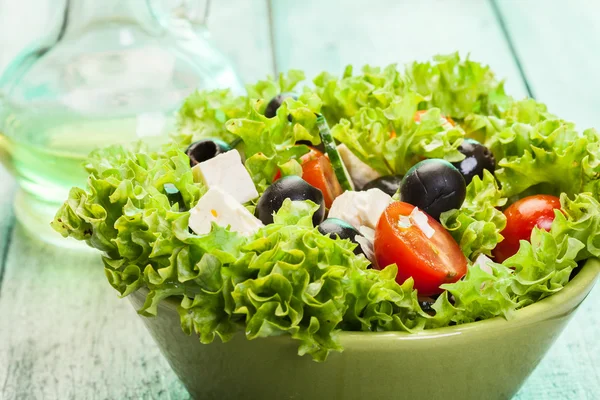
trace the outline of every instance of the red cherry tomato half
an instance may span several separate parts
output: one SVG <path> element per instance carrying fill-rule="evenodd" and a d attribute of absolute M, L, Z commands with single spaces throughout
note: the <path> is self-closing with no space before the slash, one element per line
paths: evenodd
<path fill-rule="evenodd" d="M 333 169 L 331 163 L 327 157 L 321 153 L 318 157 L 307 157 L 306 161 L 303 159 L 307 156 L 311 154 L 310 152 L 302 158 L 302 177 L 306 182 L 320 190 L 323 194 L 326 208 L 330 208 L 335 198 L 342 194 L 343 190 L 341 187 Z"/>
<path fill-rule="evenodd" d="M 533 228 L 536 227 L 549 231 L 555 216 L 554 210 L 561 207 L 560 198 L 550 195 L 534 195 L 522 199 L 512 204 L 504 211 L 507 221 L 506 227 L 501 233 L 505 239 L 497 245 L 493 252 L 496 262 L 502 262 L 513 255 L 516 254 L 520 246 L 520 240 L 530 241 Z"/>
<path fill-rule="evenodd" d="M 459 246 L 441 224 L 427 214 L 427 221 L 434 231 L 433 237 L 428 238 L 418 226 L 412 224 L 408 227 L 403 227 L 399 224 L 401 216 L 409 216 L 415 207 L 407 203 L 401 202 L 394 202 L 383 212 L 376 229 L 374 243 L 374 249 L 379 269 L 394 263 L 398 266 L 398 274 L 395 280 L 401 284 L 411 276 L 414 280 L 414 287 L 418 290 L 419 296 L 427 296 L 437 294 L 444 291 L 438 287 L 445 283 L 452 283 L 457 281 L 467 273 L 467 260 Z"/>
<path fill-rule="evenodd" d="M 335 198 L 344 192 L 336 176 L 328 157 L 317 149 L 311 148 L 310 152 L 301 157 L 300 162 L 302 166 L 302 177 L 306 182 L 320 190 L 323 194 L 326 208 L 330 208 Z M 281 173 L 279 170 L 272 181 L 275 181 L 281 178 Z"/>
<path fill-rule="evenodd" d="M 414 121 L 418 123 L 419 122 L 420 122 L 422 115 L 428 111 L 430 110 L 420 110 L 416 112 L 414 116 Z M 452 118 L 448 116 L 443 116 L 442 114 L 442 118 L 447 121 L 447 122 L 453 126 L 455 126 L 456 125 Z"/>

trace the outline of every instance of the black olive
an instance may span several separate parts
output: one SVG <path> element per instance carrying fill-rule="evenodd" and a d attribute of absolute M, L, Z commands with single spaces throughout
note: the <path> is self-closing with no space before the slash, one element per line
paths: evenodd
<path fill-rule="evenodd" d="M 357 235 L 362 236 L 355 228 L 346 222 L 340 219 L 336 218 L 328 218 L 321 223 L 318 227 L 318 231 L 323 235 L 327 235 L 332 238 L 348 239 L 352 242 L 357 244 L 357 246 L 354 250 L 354 253 L 358 255 L 360 254 L 364 254 L 360 245 L 355 239 Z"/>
<path fill-rule="evenodd" d="M 409 170 L 403 179 L 400 190 L 400 195 L 401 201 L 406 202 L 418 207 L 435 219 L 439 220 L 440 214 L 445 211 L 460 208 L 466 196 L 466 184 L 464 179 L 460 172 L 451 164 L 445 160 L 437 159 L 430 159 L 418 163 Z"/>
<path fill-rule="evenodd" d="M 495 169 L 496 164 L 494 156 L 488 148 L 480 143 L 472 139 L 465 139 L 458 149 L 466 157 L 461 161 L 452 164 L 463 174 L 467 186 L 475 176 L 482 178 L 484 169 L 486 169 L 493 173 Z"/>
<path fill-rule="evenodd" d="M 435 299 L 431 297 L 426 297 L 422 298 L 420 296 L 418 300 L 422 310 L 426 313 L 430 315 L 435 315 L 435 311 L 432 306 L 435 302 Z"/>
<path fill-rule="evenodd" d="M 381 190 L 391 196 L 393 196 L 397 192 L 400 187 L 403 177 L 399 175 L 389 175 L 377 178 L 367 183 L 361 190 L 365 191 L 371 189 L 376 188 Z"/>
<path fill-rule="evenodd" d="M 185 203 L 181 193 L 174 184 L 168 183 L 163 185 L 164 190 L 167 197 L 171 205 L 178 204 L 179 206 L 179 210 L 181 211 L 185 210 Z"/>
<path fill-rule="evenodd" d="M 283 103 L 285 99 L 290 98 L 296 100 L 299 98 L 293 93 L 281 93 L 272 98 L 266 106 L 264 115 L 269 118 L 272 118 L 276 116 L 276 112 Z M 289 115 L 287 119 L 291 121 L 291 115 Z"/>
<path fill-rule="evenodd" d="M 296 143 L 296 144 L 301 145 L 305 145 L 309 147 L 311 147 L 318 150 L 323 153 L 327 152 L 326 151 L 325 147 L 323 142 L 322 142 L 317 145 L 313 145 L 310 141 L 306 140 L 301 140 L 297 142 Z"/>
<path fill-rule="evenodd" d="M 190 164 L 192 167 L 197 164 L 215 157 L 219 154 L 229 151 L 232 148 L 226 143 L 219 139 L 203 139 L 193 143 L 186 149 L 186 153 L 190 159 Z"/>
<path fill-rule="evenodd" d="M 297 176 L 288 176 L 280 179 L 267 188 L 259 200 L 256 207 L 256 212 L 257 216 L 265 225 L 273 223 L 273 214 L 280 209 L 285 199 L 289 198 L 294 201 L 306 200 L 310 200 L 320 206 L 313 216 L 313 225 L 316 226 L 323 221 L 325 214 L 325 206 L 322 192 L 309 184 L 301 178 Z"/>

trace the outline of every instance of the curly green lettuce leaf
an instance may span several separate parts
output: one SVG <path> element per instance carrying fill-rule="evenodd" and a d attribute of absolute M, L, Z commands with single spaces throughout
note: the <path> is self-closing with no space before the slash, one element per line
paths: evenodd
<path fill-rule="evenodd" d="M 534 227 L 530 242 L 522 241 L 518 252 L 503 263 L 515 269 L 515 275 L 511 288 L 520 306 L 526 306 L 561 290 L 569 280 L 572 271 L 577 265 L 576 259 L 577 255 L 585 246 L 581 241 L 564 235 L 561 240 L 550 233 Z"/>
<path fill-rule="evenodd" d="M 576 130 L 574 124 L 557 118 L 548 112 L 546 106 L 532 99 L 513 102 L 498 116 L 470 115 L 463 124 L 468 136 L 478 139 L 490 149 L 498 162 L 496 174 L 506 197 L 522 196 L 539 193 L 556 194 L 566 193 L 572 195 L 586 191 L 598 194 L 600 186 L 600 135 L 595 129 L 589 129 L 582 132 Z"/>
<path fill-rule="evenodd" d="M 396 174 L 404 174 L 416 163 L 425 158 L 442 158 L 452 162 L 465 158 L 458 150 L 464 136 L 464 132 L 461 128 L 449 125 L 441 116 L 439 109 L 431 109 L 422 115 L 419 123 L 415 123 L 413 118 L 421 97 L 413 93 L 393 102 L 389 107 L 384 110 L 376 108 L 362 108 L 350 121 L 344 119 L 332 128 L 332 135 L 339 141 L 343 143 L 362 161 L 383 175 Z"/>
<path fill-rule="evenodd" d="M 381 331 L 401 331 L 414 332 L 424 329 L 426 320 L 429 316 L 421 310 L 418 300 L 417 293 L 413 288 L 413 281 L 411 277 L 400 286 L 395 280 L 398 268 L 396 265 L 390 265 L 380 271 L 356 269 L 348 272 L 344 281 L 344 286 L 347 292 L 346 299 L 347 309 L 341 326 L 343 330 L 370 331 L 376 332 Z"/>
<path fill-rule="evenodd" d="M 177 114 L 177 134 L 173 136 L 174 140 L 182 146 L 186 146 L 193 142 L 203 138 L 217 138 L 230 143 L 236 138 L 225 129 L 225 123 L 232 118 L 242 118 L 248 114 L 250 107 L 250 102 L 246 97 L 240 96 L 234 96 L 227 88 L 222 90 L 202 91 L 197 91 L 188 96 Z"/>
<path fill-rule="evenodd" d="M 275 223 L 265 227 L 239 249 L 241 253 L 229 266 L 213 260 L 208 278 L 194 297 L 185 296 L 180 308 L 184 331 L 196 331 L 204 342 L 212 341 L 215 333 L 226 341 L 235 331 L 234 327 L 243 322 L 248 339 L 286 334 L 300 341 L 299 354 L 309 354 L 317 361 L 323 361 L 329 352 L 342 350 L 336 334 L 346 308 L 342 283 L 347 272 L 356 269 L 365 270 L 369 262 L 363 257 L 356 257 L 351 250 L 355 246 L 348 241 L 335 240 L 320 234 L 312 225 L 312 215 L 319 207 L 312 202 L 293 202 L 288 199 L 274 217 Z"/>
<path fill-rule="evenodd" d="M 502 145 L 504 156 L 498 164 L 499 169 L 495 172 L 506 196 L 510 197 L 522 194 L 538 193 L 574 195 L 588 190 L 597 193 L 600 170 L 595 164 L 600 154 L 598 145 L 600 136 L 596 130 L 588 130 L 582 133 L 575 131 L 573 124 L 558 120 L 546 120 L 533 126 L 518 124 L 502 131 L 504 139 Z M 497 145 L 492 145 L 492 151 L 500 152 Z"/>
<path fill-rule="evenodd" d="M 470 266 L 465 277 L 454 284 L 445 284 L 440 287 L 446 290 L 436 301 L 433 307 L 437 312 L 428 324 L 431 327 L 444 326 L 451 322 L 457 324 L 467 323 L 499 316 L 510 318 L 519 305 L 515 300 L 511 289 L 514 279 L 513 271 L 504 265 L 488 262 L 487 265 L 493 273 L 486 272 L 476 264 Z M 448 299 L 448 295 L 452 295 L 453 305 Z"/>
<path fill-rule="evenodd" d="M 582 193 L 571 198 L 565 194 L 561 195 L 561 210 L 555 212 L 555 219 L 552 225 L 551 234 L 559 240 L 563 240 L 565 237 L 577 239 L 586 246 L 577 254 L 576 261 L 584 260 L 593 257 L 600 258 L 600 203 L 598 198 L 588 193 Z"/>
<path fill-rule="evenodd" d="M 306 145 L 296 145 L 297 141 L 307 140 L 314 144 L 320 143 L 320 139 L 316 124 L 316 113 L 320 111 L 321 102 L 308 92 L 297 100 L 287 99 L 278 110 L 276 116 L 272 118 L 265 117 L 257 106 L 253 107 L 247 118 L 229 120 L 226 125 L 228 131 L 242 140 L 246 159 L 245 164 L 260 194 L 272 183 L 278 171 L 285 175 L 298 174 L 301 170 L 298 160 L 310 150 Z M 291 115 L 293 123 L 287 118 Z"/>
<path fill-rule="evenodd" d="M 344 118 L 349 119 L 353 117 L 363 108 L 387 108 L 398 94 L 406 87 L 402 77 L 394 63 L 382 69 L 377 67 L 365 66 L 362 70 L 362 74 L 354 75 L 352 66 L 347 66 L 340 80 L 327 72 L 318 75 L 313 81 L 316 93 L 324 102 L 322 113 L 328 121 L 338 121 Z"/>
<path fill-rule="evenodd" d="M 556 117 L 548 112 L 546 105 L 533 99 L 528 98 L 516 101 L 509 101 L 504 110 L 494 115 L 490 115 L 473 113 L 469 115 L 463 120 L 462 125 L 468 136 L 488 145 L 493 146 L 498 153 L 497 158 L 499 159 L 503 157 L 504 146 L 512 142 L 512 138 L 513 132 L 501 133 L 505 127 L 509 127 L 515 124 L 521 124 L 534 125 L 540 122 L 550 119 L 556 119 Z M 511 147 L 519 144 L 523 145 L 523 142 L 518 139 L 525 139 L 520 136 Z"/>
<path fill-rule="evenodd" d="M 503 197 L 494 176 L 490 171 L 484 170 L 483 179 L 476 175 L 468 186 L 465 200 L 460 209 L 449 210 L 441 215 L 440 221 L 460 246 L 466 257 L 473 260 L 481 254 L 490 255 L 492 250 L 503 238 L 500 233 L 506 225 L 506 216 L 497 208 L 505 206 L 507 199 Z"/>
<path fill-rule="evenodd" d="M 267 79 L 258 81 L 256 84 L 250 84 L 246 85 L 246 89 L 249 98 L 265 100 L 265 107 L 267 102 L 278 94 L 294 92 L 298 84 L 305 79 L 305 75 L 303 71 L 291 69 L 286 73 L 288 74 L 280 73 L 276 81 L 272 76 L 268 76 Z"/>
<path fill-rule="evenodd" d="M 498 316 L 509 318 L 516 309 L 527 306 L 561 290 L 568 282 L 573 271 L 581 260 L 600 256 L 600 202 L 588 194 L 580 194 L 570 198 L 564 193 L 561 197 L 561 211 L 556 210 L 556 217 L 549 232 L 536 228 L 532 231 L 531 241 L 521 241 L 519 251 L 500 265 L 490 260 L 486 263 L 492 270 L 492 274 L 484 271 L 476 265 L 470 265 L 466 276 L 456 283 L 441 285 L 447 292 L 439 297 L 433 307 L 437 313 L 427 321 L 427 328 L 445 326 L 450 323 L 465 323 Z M 448 293 L 452 295 L 453 303 L 449 301 Z"/>
<path fill-rule="evenodd" d="M 503 82 L 498 81 L 489 67 L 468 59 L 462 60 L 457 52 L 449 55 L 439 55 L 434 57 L 433 62 L 416 62 L 408 66 L 406 72 L 409 87 L 427 98 L 425 109 L 435 107 L 441 109 L 443 114 L 456 119 L 462 119 L 473 113 L 488 115 L 495 115 L 502 111 L 510 100 L 504 91 Z"/>

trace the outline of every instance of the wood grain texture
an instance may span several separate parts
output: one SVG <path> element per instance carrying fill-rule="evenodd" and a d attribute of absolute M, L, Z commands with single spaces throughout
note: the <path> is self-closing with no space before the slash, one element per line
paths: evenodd
<path fill-rule="evenodd" d="M 518 97 L 525 96 L 526 92 L 515 63 L 488 1 L 465 0 L 375 1 L 352 0 L 341 2 L 313 0 L 300 1 L 288 0 L 272 0 L 274 26 L 273 32 L 277 69 L 283 71 L 292 68 L 304 69 L 311 78 L 322 70 L 340 74 L 347 63 L 361 66 L 365 64 L 380 65 L 395 63 L 402 65 L 417 60 L 428 60 L 434 54 L 458 51 L 463 55 L 470 53 L 472 59 L 490 64 L 499 77 L 508 79 L 507 90 Z"/>
<path fill-rule="evenodd" d="M 186 399 L 188 395 L 159 352 L 133 308 L 127 300 L 117 299 L 117 293 L 107 284 L 98 255 L 90 251 L 70 251 L 50 246 L 28 236 L 21 226 L 16 227 L 7 260 L 7 267 L 0 305 L 2 320 L 0 327 L 0 398 L 5 400 L 50 399 Z"/>
<path fill-rule="evenodd" d="M 547 0 L 495 0 L 508 29 L 511 33 L 515 48 L 535 97 L 548 105 L 550 110 L 565 119 L 575 121 L 580 128 L 596 127 L 600 129 L 600 114 L 598 110 L 600 103 L 600 80 L 598 76 L 598 51 L 600 47 L 600 25 L 597 20 L 600 9 L 600 2 L 593 0 L 575 0 L 571 1 Z"/>

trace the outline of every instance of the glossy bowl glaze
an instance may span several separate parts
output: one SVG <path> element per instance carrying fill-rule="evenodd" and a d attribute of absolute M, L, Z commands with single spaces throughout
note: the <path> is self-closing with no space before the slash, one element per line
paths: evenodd
<path fill-rule="evenodd" d="M 309 356 L 298 357 L 296 343 L 286 336 L 248 341 L 242 333 L 224 345 L 218 339 L 210 345 L 202 345 L 195 335 L 188 336 L 181 331 L 176 301 L 167 300 L 160 305 L 157 318 L 143 318 L 144 322 L 169 363 L 195 399 L 283 400 L 288 399 L 324 400 L 405 399 L 449 400 L 454 399 L 509 399 L 515 394 L 563 329 L 574 312 L 591 290 L 600 272 L 600 261 L 591 259 L 562 291 L 539 302 L 519 310 L 511 321 L 499 318 L 412 334 L 397 332 L 374 333 L 344 332 L 339 335 L 344 349 L 343 353 L 332 353 L 324 364 L 313 362 Z M 138 310 L 143 305 L 144 293 L 137 292 L 129 296 Z"/>

